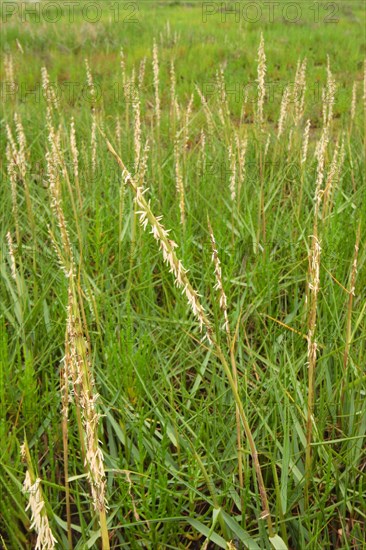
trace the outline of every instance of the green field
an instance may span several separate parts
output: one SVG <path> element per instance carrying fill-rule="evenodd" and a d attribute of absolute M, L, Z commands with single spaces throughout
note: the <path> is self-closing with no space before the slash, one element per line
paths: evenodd
<path fill-rule="evenodd" d="M 365 4 L 361 1 L 310 2 L 83 1 L 2 2 L 1 110 L 0 404 L 0 547 L 6 549 L 140 549 L 364 549 L 366 545 L 366 373 L 366 247 L 365 120 L 366 115 Z"/>

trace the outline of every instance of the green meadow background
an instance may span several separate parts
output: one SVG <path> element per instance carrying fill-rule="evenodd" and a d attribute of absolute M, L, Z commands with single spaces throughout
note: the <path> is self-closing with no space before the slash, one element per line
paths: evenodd
<path fill-rule="evenodd" d="M 221 12 L 221 2 L 97 2 L 98 12 L 87 2 L 75 2 L 73 21 L 65 1 L 35 3 L 40 15 L 29 15 L 31 3 L 2 2 L 1 124 L 0 391 L 0 529 L 2 546 L 10 550 L 35 548 L 36 539 L 22 486 L 25 470 L 18 450 L 26 437 L 40 479 L 51 527 L 60 548 L 69 548 L 66 519 L 60 396 L 60 368 L 65 352 L 67 281 L 59 265 L 49 230 L 57 234 L 57 225 L 51 208 L 46 169 L 47 146 L 46 104 L 41 87 L 41 67 L 46 66 L 61 103 L 53 124 L 60 130 L 63 154 L 73 183 L 69 140 L 70 120 L 74 116 L 79 156 L 81 204 L 74 208 L 76 191 L 62 182 L 63 207 L 76 259 L 90 341 L 90 357 L 99 396 L 100 432 L 107 479 L 108 525 L 111 548 L 224 548 L 365 549 L 366 492 L 365 263 L 365 6 L 362 1 L 296 2 L 223 2 L 226 8 L 239 7 L 237 14 Z M 122 47 L 128 78 L 146 58 L 146 71 L 140 91 L 143 145 L 149 139 L 150 150 L 145 181 L 153 213 L 164 216 L 163 223 L 179 246 L 177 251 L 210 316 L 219 344 L 226 347 L 206 217 L 210 217 L 219 253 L 238 370 L 240 396 L 256 442 L 273 521 L 281 541 L 270 542 L 261 513 L 259 494 L 247 441 L 243 437 L 244 484 L 240 487 L 237 468 L 235 403 L 220 362 L 203 337 L 152 236 L 136 223 L 132 192 L 124 188 L 120 172 L 98 131 L 96 168 L 92 169 L 90 148 L 92 105 L 88 91 L 84 59 L 88 60 L 97 93 L 97 120 L 131 172 L 134 165 L 134 116 L 131 102 L 125 100 L 120 62 Z M 306 507 L 304 489 L 308 371 L 307 364 L 308 258 L 314 219 L 314 196 L 317 171 L 314 149 L 322 129 L 322 89 L 327 83 L 327 62 L 338 85 L 326 162 L 327 178 L 337 140 L 343 140 L 345 159 L 329 210 L 319 222 L 322 252 L 317 322 L 318 359 L 316 373 L 310 502 Z M 74 413 L 69 414 L 69 465 L 73 548 L 101 548 L 99 526 L 89 500 Z M 5 124 L 15 132 L 14 112 L 21 116 L 27 143 L 27 180 L 32 205 L 27 204 L 23 182 L 19 182 L 16 199 L 21 240 L 15 246 L 16 278 L 12 277 L 7 232 L 15 236 L 14 204 L 7 169 Z M 298 59 L 307 59 L 305 112 L 298 128 L 289 114 L 281 140 L 276 138 L 283 88 L 294 81 Z M 181 153 L 187 223 L 182 227 L 175 181 L 174 143 L 193 92 L 187 151 Z M 248 135 L 245 178 L 240 196 L 231 201 L 228 147 Z M 267 60 L 264 139 L 256 130 L 257 54 L 262 32 Z M 161 111 L 161 131 L 155 127 L 152 55 L 154 39 L 158 45 Z M 223 66 L 230 114 L 222 124 L 217 114 L 221 104 L 215 74 Z M 170 69 L 174 59 L 177 98 L 182 118 L 171 114 Z M 349 294 L 357 230 L 360 238 L 354 299 L 350 306 Z M 300 164 L 305 120 L 311 119 L 308 161 Z M 215 130 L 210 131 L 196 86 L 206 95 Z M 7 81 L 4 61 L 12 55 L 15 89 Z M 352 83 L 357 82 L 356 116 L 351 121 Z M 259 212 L 262 199 L 266 222 L 265 235 L 261 232 Z M 261 158 L 269 135 L 266 159 Z"/>

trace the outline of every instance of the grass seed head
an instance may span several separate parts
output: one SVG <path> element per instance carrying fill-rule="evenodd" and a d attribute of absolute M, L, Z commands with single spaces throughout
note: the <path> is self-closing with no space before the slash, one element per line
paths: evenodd
<path fill-rule="evenodd" d="M 262 129 L 264 121 L 264 101 L 266 92 L 265 88 L 266 64 L 266 58 L 264 46 L 264 40 L 263 33 L 261 33 L 260 44 L 259 43 L 258 56 L 257 76 L 258 90 L 257 113 L 257 121 L 260 128 Z"/>

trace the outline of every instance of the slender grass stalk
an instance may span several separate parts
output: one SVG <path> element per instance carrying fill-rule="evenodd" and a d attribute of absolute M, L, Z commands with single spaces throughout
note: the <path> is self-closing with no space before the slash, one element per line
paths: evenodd
<path fill-rule="evenodd" d="M 192 450 L 198 465 L 201 471 L 206 484 L 211 496 L 214 508 L 219 509 L 221 504 L 219 503 L 214 484 L 201 458 L 193 447 Z M 226 525 L 221 516 L 219 514 L 219 522 L 223 533 L 227 541 L 228 538 L 228 534 Z"/>
<path fill-rule="evenodd" d="M 69 384 L 71 377 L 70 366 L 70 355 L 69 344 L 66 331 L 65 340 L 65 357 L 60 372 L 60 385 L 62 409 L 62 429 L 63 449 L 64 471 L 65 498 L 66 504 L 67 533 L 69 548 L 73 548 L 71 520 L 71 515 L 69 477 L 68 460 L 69 455 L 68 434 L 69 403 L 70 399 L 69 388 Z"/>
<path fill-rule="evenodd" d="M 232 244 L 234 247 L 234 223 L 235 209 L 237 212 L 238 207 L 237 200 L 237 148 L 235 145 L 229 144 L 228 149 L 228 159 L 230 167 L 230 172 L 229 185 L 231 204 L 231 210 L 232 240 Z"/>
<path fill-rule="evenodd" d="M 175 135 L 176 129 L 175 131 L 176 115 L 177 115 L 176 110 L 177 99 L 176 94 L 176 76 L 174 63 L 174 59 L 171 59 L 170 66 L 170 117 L 172 121 L 172 127 L 173 135 Z"/>
<path fill-rule="evenodd" d="M 120 63 L 122 78 L 122 83 L 123 93 L 125 104 L 125 127 L 129 129 L 129 108 L 131 91 L 130 88 L 127 74 L 126 69 L 125 57 L 123 48 L 121 48 L 120 53 Z"/>
<path fill-rule="evenodd" d="M 364 64 L 363 83 L 363 103 L 364 121 L 364 150 L 366 150 L 366 57 L 364 60 Z"/>
<path fill-rule="evenodd" d="M 320 266 L 321 250 L 319 238 L 318 221 L 323 193 L 322 186 L 324 178 L 324 172 L 325 156 L 328 139 L 327 127 L 325 127 L 318 146 L 318 161 L 316 186 L 314 200 L 314 214 L 313 233 L 311 236 L 312 241 L 309 258 L 309 277 L 308 288 L 309 292 L 308 315 L 308 332 L 307 336 L 308 348 L 308 391 L 307 410 L 306 433 L 305 477 L 304 498 L 305 510 L 309 508 L 309 491 L 312 472 L 312 438 L 314 418 L 313 418 L 315 394 L 315 374 L 317 358 L 317 349 L 318 347 L 315 335 L 317 319 L 317 303 L 320 286 Z"/>
<path fill-rule="evenodd" d="M 14 66 L 13 59 L 12 55 L 8 53 L 4 55 L 4 65 L 5 79 L 11 91 L 15 91 L 16 90 L 16 86 L 14 74 Z"/>
<path fill-rule="evenodd" d="M 258 206 L 257 229 L 257 233 L 256 252 L 258 252 L 261 248 L 260 244 L 261 236 L 263 241 L 264 250 L 266 250 L 266 227 L 265 204 L 264 181 L 264 153 L 262 144 L 260 138 L 259 143 L 259 176 L 260 180 L 259 199 Z"/>
<path fill-rule="evenodd" d="M 235 342 L 232 337 L 227 307 L 227 297 L 223 285 L 221 263 L 219 257 L 215 238 L 209 218 L 208 219 L 208 226 L 210 235 L 212 250 L 212 260 L 214 264 L 216 281 L 215 289 L 218 290 L 219 296 L 219 304 L 224 317 L 224 325 L 223 327 L 226 333 L 228 349 L 230 354 L 230 358 L 233 378 L 236 388 L 239 394 L 238 379 L 238 375 L 235 356 L 234 347 Z M 241 432 L 240 413 L 238 406 L 236 404 L 236 420 L 237 442 L 238 466 L 238 474 L 240 487 L 243 491 L 244 486 L 243 471 L 243 464 Z M 242 509 L 244 509 L 243 503 L 242 501 Z"/>
<path fill-rule="evenodd" d="M 9 125 L 6 126 L 7 132 L 7 136 L 8 140 L 6 148 L 7 167 L 7 171 L 8 177 L 10 184 L 12 204 L 12 211 L 14 222 L 16 237 L 17 247 L 20 248 L 21 244 L 21 238 L 19 226 L 18 198 L 16 165 L 17 150 L 13 136 Z"/>
<path fill-rule="evenodd" d="M 349 353 L 352 340 L 352 320 L 353 302 L 355 294 L 355 287 L 357 274 L 357 270 L 359 247 L 361 235 L 361 223 L 359 223 L 357 230 L 354 251 L 352 266 L 350 275 L 348 295 L 348 299 L 346 321 L 345 348 L 343 358 L 344 375 L 342 379 L 341 396 L 341 403 L 344 403 L 344 395 L 346 383 L 348 376 L 348 369 Z"/>

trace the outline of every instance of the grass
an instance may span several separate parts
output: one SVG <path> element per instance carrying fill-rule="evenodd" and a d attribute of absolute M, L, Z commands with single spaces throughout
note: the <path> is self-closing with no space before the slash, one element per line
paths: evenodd
<path fill-rule="evenodd" d="M 21 491 L 27 470 L 33 485 L 37 477 L 50 528 L 60 548 L 261 548 L 362 549 L 365 545 L 365 372 L 365 302 L 364 55 L 364 6 L 358 2 L 336 2 L 338 23 L 325 23 L 328 11 L 320 4 L 319 22 L 314 22 L 314 12 L 304 4 L 300 23 L 290 24 L 278 13 L 255 24 L 214 15 L 203 22 L 201 3 L 140 2 L 137 23 L 115 22 L 107 3 L 98 23 L 89 23 L 77 7 L 74 22 L 21 21 L 15 16 L 4 25 L 2 150 L 0 336 L 1 450 L 0 454 L 1 540 L 4 548 L 25 549 L 35 546 L 37 535 L 26 507 L 31 493 Z M 289 102 L 280 137 L 277 130 L 283 91 L 294 82 L 297 62 L 307 57 L 305 108 L 296 126 L 296 103 Z M 143 196 L 149 204 L 149 224 L 163 214 L 162 223 L 179 248 L 166 241 L 167 255 L 176 254 L 167 267 L 161 249 L 162 232 L 157 240 L 140 226 L 142 198 L 136 203 L 134 185 L 125 181 L 129 171 L 136 187 L 149 188 Z M 262 31 L 267 65 L 262 129 L 257 126 L 257 59 Z M 322 91 L 330 83 L 327 57 L 337 86 L 332 116 L 324 124 Z M 187 305 L 188 291 L 175 285 L 178 260 L 188 269 L 189 287 L 205 311 Z M 41 67 L 45 66 L 60 95 L 58 104 L 42 95 Z M 95 481 L 90 453 L 100 446 L 104 459 L 101 485 Z M 302 162 L 306 120 L 311 121 L 306 162 Z M 96 418 L 84 399 L 99 393 Z M 328 132 L 323 157 L 314 155 L 326 127 Z M 106 511 L 96 504 L 99 488 L 105 484 Z M 12 60 L 16 91 L 9 87 Z M 142 59 L 146 58 L 145 75 L 139 79 Z M 124 75 L 120 62 L 120 47 L 124 47 Z M 70 128 L 73 116 L 77 157 Z M 20 450 L 24 442 L 27 460 L 23 463 Z M 171 92 L 173 60 L 176 90 Z M 70 384 L 63 383 L 68 363 Z M 125 87 L 134 72 L 136 84 Z M 351 103 L 357 81 L 355 111 Z M 212 234 L 217 248 L 212 261 Z"/>

